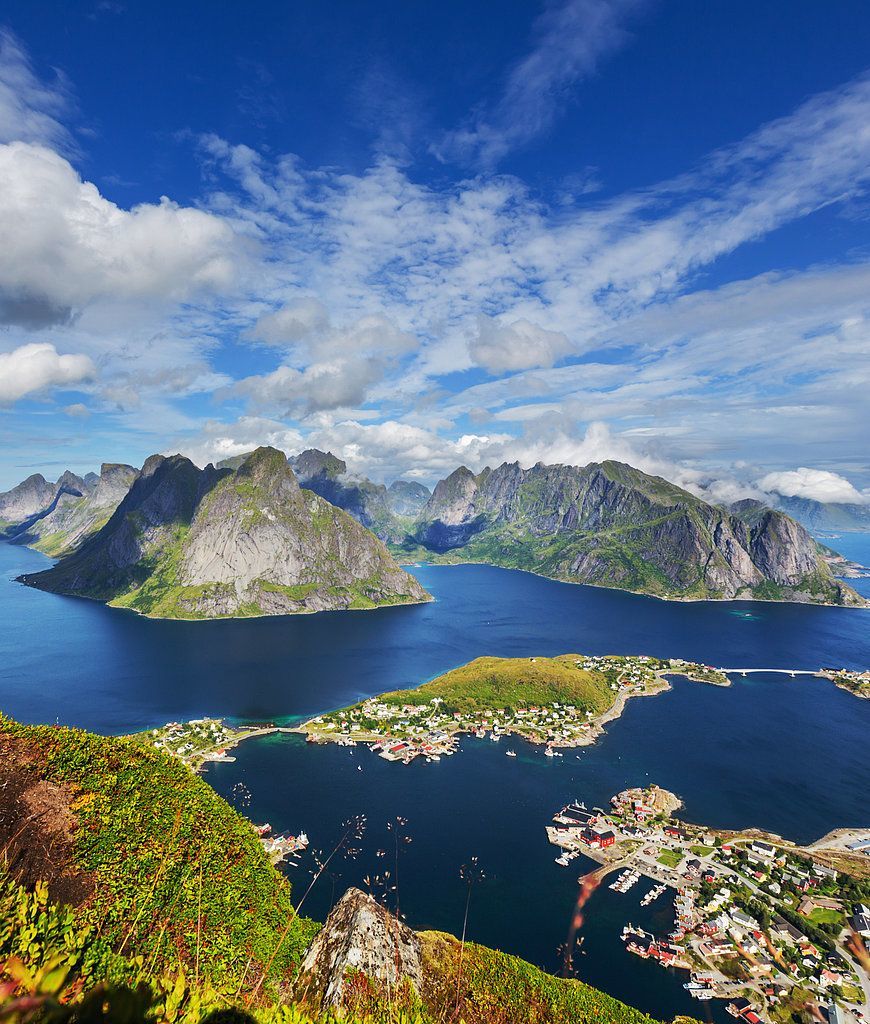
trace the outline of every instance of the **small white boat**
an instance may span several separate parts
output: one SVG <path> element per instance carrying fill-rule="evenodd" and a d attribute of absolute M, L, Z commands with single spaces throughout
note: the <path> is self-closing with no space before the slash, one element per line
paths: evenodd
<path fill-rule="evenodd" d="M 507 750 L 506 752 L 506 756 L 511 757 L 516 757 L 517 755 L 515 751 L 511 750 Z"/>

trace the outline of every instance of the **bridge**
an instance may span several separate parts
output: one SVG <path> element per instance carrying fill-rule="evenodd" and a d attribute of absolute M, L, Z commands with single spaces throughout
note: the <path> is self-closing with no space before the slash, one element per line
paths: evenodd
<path fill-rule="evenodd" d="M 795 677 L 799 675 L 816 676 L 820 675 L 820 671 L 773 668 L 756 668 L 721 668 L 717 671 L 727 674 L 738 674 L 745 676 L 749 674 L 762 673 L 772 673 L 789 675 L 791 677 Z"/>

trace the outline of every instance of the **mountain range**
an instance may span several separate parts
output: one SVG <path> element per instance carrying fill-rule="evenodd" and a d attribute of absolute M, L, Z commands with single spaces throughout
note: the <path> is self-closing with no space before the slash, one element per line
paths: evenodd
<path fill-rule="evenodd" d="M 284 455 L 273 448 L 260 448 L 243 459 L 237 468 L 197 467 L 183 456 L 149 458 L 107 522 L 49 570 L 20 577 L 20 581 L 42 590 L 93 598 L 156 617 L 203 618 L 307 612 L 421 602 L 430 599 L 418 582 L 397 565 L 383 543 L 345 512 L 300 486 Z"/>
<path fill-rule="evenodd" d="M 273 613 L 426 599 L 379 544 L 378 580 L 385 572 L 392 583 L 360 594 L 353 581 L 366 578 L 377 537 L 399 561 L 480 562 L 527 570 L 556 579 L 619 588 L 672 599 L 760 599 L 860 605 L 865 601 L 833 574 L 823 551 L 805 528 L 784 512 L 750 499 L 727 507 L 711 504 L 665 480 L 611 460 L 582 466 L 506 463 L 478 474 L 460 466 L 431 491 L 419 482 L 396 480 L 388 487 L 348 472 L 346 464 L 333 454 L 310 449 L 288 459 L 272 448 L 200 469 L 181 457 L 151 457 L 139 475 L 130 467 L 104 466 L 99 478 L 64 476 L 54 485 L 34 476 L 0 497 L 0 518 L 6 520 L 6 537 L 66 557 L 52 570 L 26 577 L 25 582 L 48 589 L 93 596 L 153 614 L 196 616 Z M 313 522 L 322 520 L 325 508 L 349 514 L 331 525 L 344 539 L 330 541 L 331 560 L 305 546 Z M 180 509 L 166 511 L 150 493 L 169 477 Z M 286 563 L 284 550 L 290 534 L 298 554 L 292 567 Z M 241 497 L 251 482 L 251 458 L 258 465 L 256 491 Z M 282 537 L 263 542 L 264 518 Z M 145 515 L 147 523 L 141 544 L 134 526 Z M 249 537 L 251 526 L 258 526 L 256 544 Z M 147 517 L 157 501 L 157 522 Z"/>
<path fill-rule="evenodd" d="M 870 504 L 863 504 L 836 502 L 823 502 L 808 498 L 775 494 L 774 499 L 777 508 L 783 511 L 813 532 L 849 531 L 858 532 L 870 531 Z"/>

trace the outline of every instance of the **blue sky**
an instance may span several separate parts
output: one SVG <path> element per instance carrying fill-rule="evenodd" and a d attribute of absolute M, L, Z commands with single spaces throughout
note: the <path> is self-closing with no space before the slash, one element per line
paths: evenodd
<path fill-rule="evenodd" d="M 601 0 L 507 3 L 388 3 L 254 4 L 7 1 L 0 53 L 0 488 L 32 472 L 87 471 L 105 460 L 139 463 L 151 452 L 183 451 L 202 463 L 270 442 L 290 452 L 312 445 L 339 452 L 354 470 L 384 481 L 403 474 L 431 482 L 457 466 L 621 458 L 720 500 L 777 490 L 833 500 L 870 501 L 870 226 L 870 12 L 864 2 Z"/>

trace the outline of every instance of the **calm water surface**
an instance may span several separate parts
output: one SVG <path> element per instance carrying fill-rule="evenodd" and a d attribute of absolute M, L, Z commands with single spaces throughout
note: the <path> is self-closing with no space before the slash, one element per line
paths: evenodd
<path fill-rule="evenodd" d="M 543 829 L 554 810 L 573 797 L 598 805 L 624 786 L 656 782 L 682 795 L 687 819 L 724 827 L 756 825 L 805 842 L 836 826 L 870 823 L 870 775 L 866 755 L 870 729 L 870 701 L 861 701 L 821 680 L 766 675 L 740 678 L 727 690 L 676 680 L 672 693 L 633 702 L 597 745 L 550 762 L 538 749 L 516 741 L 463 741 L 461 753 L 435 764 L 389 765 L 363 748 L 308 747 L 296 737 L 268 737 L 239 748 L 237 763 L 212 766 L 205 778 L 255 820 L 269 820 L 276 829 L 307 830 L 314 846 L 329 848 L 347 817 L 363 812 L 370 823 L 361 855 L 320 880 L 304 910 L 321 919 L 343 888 L 385 868 L 376 851 L 390 844 L 385 822 L 399 815 L 406 817 L 411 841 L 398 863 L 401 909 L 413 926 L 459 931 L 464 897 L 459 867 L 477 854 L 488 877 L 473 893 L 470 936 L 556 970 L 583 863 L 557 867 Z M 116 733 L 201 714 L 292 720 L 387 689 L 415 684 L 480 654 L 514 655 L 627 652 L 694 658 L 725 666 L 816 668 L 822 665 L 870 667 L 870 612 L 774 604 L 666 603 L 611 591 L 555 583 L 526 574 L 481 566 L 423 567 L 413 570 L 437 602 L 415 608 L 213 623 L 158 622 L 88 602 L 33 592 L 10 581 L 48 562 L 35 552 L 0 544 L 0 708 L 24 721 L 58 721 Z M 667 900 L 640 909 L 643 882 L 625 896 L 601 889 L 590 900 L 578 973 L 592 983 L 660 1017 L 688 1011 L 703 1017 L 708 1008 L 687 998 L 680 976 L 625 954 L 617 933 L 627 920 L 663 931 L 671 923 Z M 870 562 L 870 538 L 853 536 L 835 542 L 850 558 Z M 287 870 L 301 895 L 311 862 Z M 727 1021 L 721 1007 L 712 1007 L 713 1020 Z M 504 756 L 509 744 L 519 751 L 516 760 Z M 856 585 L 870 594 L 870 579 Z"/>

